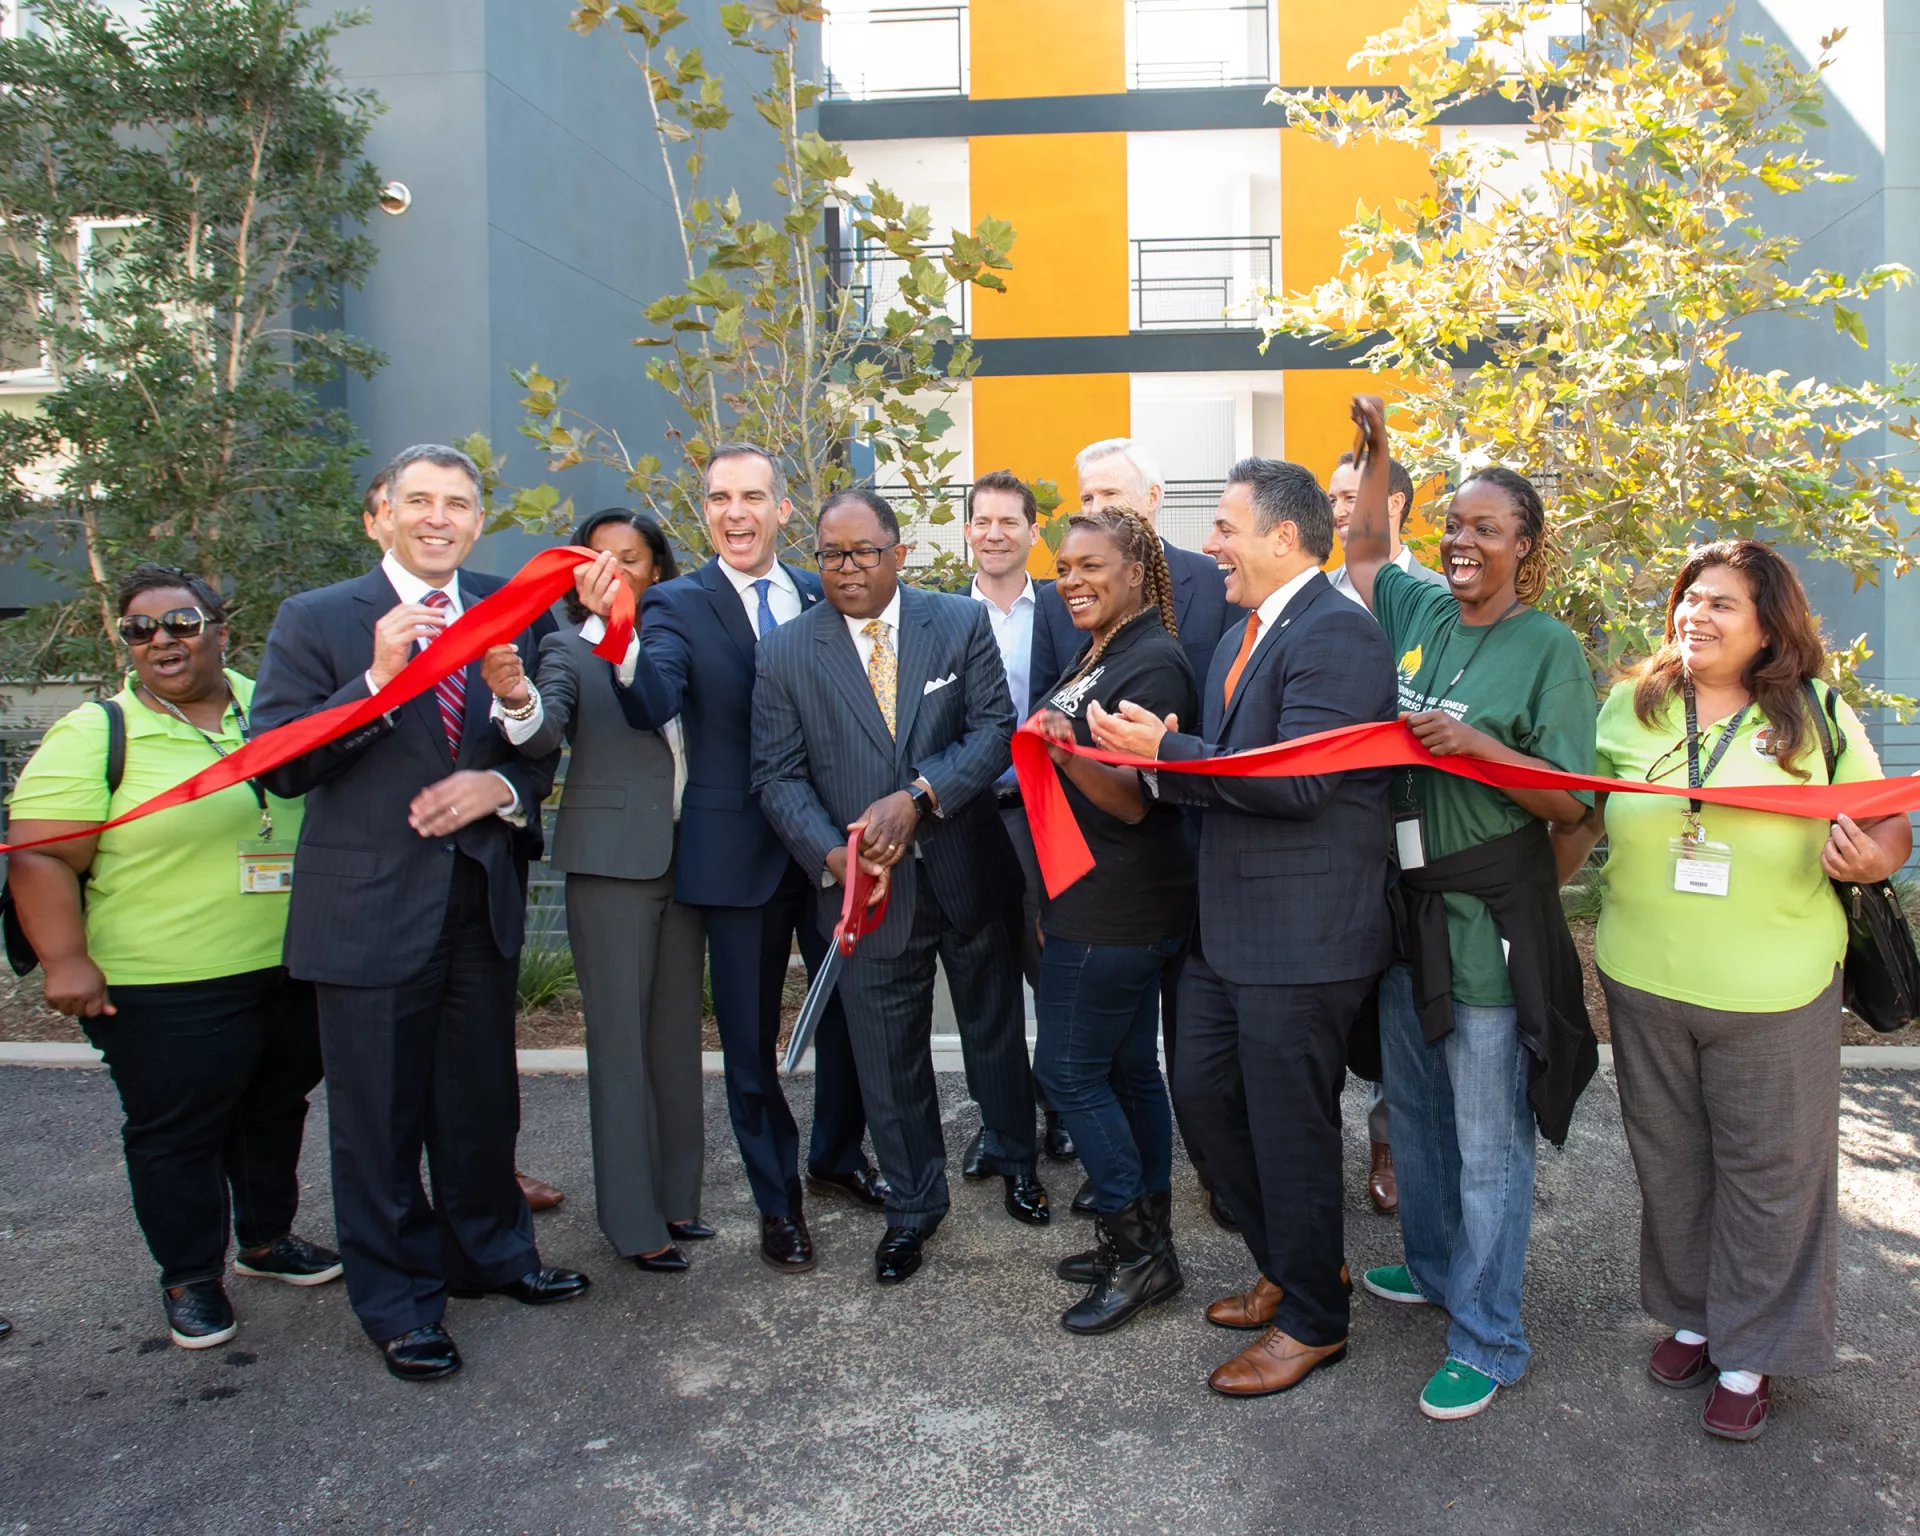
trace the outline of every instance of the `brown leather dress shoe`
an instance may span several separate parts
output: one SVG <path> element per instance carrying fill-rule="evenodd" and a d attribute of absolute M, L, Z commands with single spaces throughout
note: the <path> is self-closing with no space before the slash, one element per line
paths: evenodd
<path fill-rule="evenodd" d="M 1310 1347 L 1290 1337 L 1276 1327 L 1270 1327 L 1237 1356 L 1218 1367 L 1209 1377 L 1209 1386 L 1219 1394 L 1237 1397 L 1255 1397 L 1289 1391 L 1318 1368 L 1331 1366 L 1344 1359 L 1348 1347 L 1345 1339 L 1326 1347 Z"/>
<path fill-rule="evenodd" d="M 1261 1275 L 1251 1290 L 1221 1298 L 1208 1306 L 1205 1311 L 1206 1320 L 1216 1326 L 1233 1329 L 1254 1330 L 1269 1327 L 1283 1294 L 1283 1288 Z"/>
<path fill-rule="evenodd" d="M 556 1187 L 516 1169 L 516 1179 L 523 1195 L 527 1200 L 530 1210 L 538 1212 L 553 1208 L 565 1199 L 564 1193 Z"/>
<path fill-rule="evenodd" d="M 1391 1147 L 1388 1143 L 1371 1142 L 1371 1165 L 1368 1186 L 1372 1203 L 1380 1214 L 1395 1214 L 1398 1205 L 1397 1182 L 1392 1159 Z"/>

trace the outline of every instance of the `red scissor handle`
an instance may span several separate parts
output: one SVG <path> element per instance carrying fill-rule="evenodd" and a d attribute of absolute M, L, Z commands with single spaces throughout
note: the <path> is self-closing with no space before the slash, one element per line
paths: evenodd
<path fill-rule="evenodd" d="M 847 852 L 845 891 L 841 916 L 834 933 L 834 940 L 843 955 L 850 956 L 861 936 L 880 925 L 886 915 L 891 891 L 870 908 L 867 902 L 877 877 L 869 875 L 860 866 L 861 831 L 855 830 L 850 836 Z"/>

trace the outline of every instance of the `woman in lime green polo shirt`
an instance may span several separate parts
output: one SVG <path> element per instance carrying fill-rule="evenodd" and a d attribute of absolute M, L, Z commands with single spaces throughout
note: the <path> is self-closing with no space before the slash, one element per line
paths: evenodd
<path fill-rule="evenodd" d="M 1560 842 L 1561 870 L 1578 867 L 1603 827 L 1610 843 L 1595 954 L 1608 1004 L 1621 1109 L 1642 1192 L 1641 1292 L 1644 1309 L 1676 1331 L 1652 1352 L 1653 1379 L 1676 1389 L 1713 1382 L 1702 1425 L 1721 1438 L 1752 1439 L 1766 1426 L 1772 1374 L 1807 1375 L 1833 1366 L 1837 1295 L 1840 966 L 1846 947 L 1845 919 L 1829 878 L 1866 883 L 1886 878 L 1908 858 L 1913 842 L 1906 816 L 1836 823 L 1617 792 Z M 1720 787 L 1829 782 L 1827 743 L 1834 754 L 1832 783 L 1879 779 L 1882 769 L 1855 713 L 1815 681 L 1824 652 L 1802 585 L 1785 559 L 1757 540 L 1733 540 L 1695 550 L 1671 587 L 1663 647 L 1633 676 L 1613 687 L 1599 717 L 1598 773 L 1620 779 Z"/>
<path fill-rule="evenodd" d="M 322 1075 L 312 990 L 287 977 L 280 960 L 300 806 L 244 784 L 103 833 L 98 825 L 178 783 L 244 742 L 253 682 L 223 666 L 227 632 L 221 598 L 206 581 L 175 569 L 143 564 L 121 586 L 119 629 L 135 668 L 126 688 L 105 705 L 84 704 L 53 726 L 21 774 L 10 803 L 12 840 L 22 842 L 78 830 L 90 835 L 12 856 L 8 877 L 22 925 L 42 962 L 48 1005 L 76 1017 L 107 1061 L 127 1114 L 122 1133 L 135 1212 L 157 1263 L 172 1336 L 184 1348 L 205 1348 L 232 1338 L 237 1326 L 222 1281 L 231 1228 L 239 1240 L 238 1272 L 298 1285 L 320 1284 L 341 1274 L 339 1257 L 292 1234 L 307 1096 Z M 117 788 L 109 789 L 110 710 L 124 720 L 124 764 Z"/>

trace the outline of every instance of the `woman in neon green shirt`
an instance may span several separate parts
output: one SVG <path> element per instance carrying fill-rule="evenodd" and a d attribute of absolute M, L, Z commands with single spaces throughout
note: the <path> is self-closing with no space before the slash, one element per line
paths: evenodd
<path fill-rule="evenodd" d="M 1663 796 L 1614 794 L 1558 842 L 1563 873 L 1583 862 L 1604 825 L 1610 848 L 1595 953 L 1608 1003 L 1621 1108 L 1642 1191 L 1642 1306 L 1676 1331 L 1655 1349 L 1648 1368 L 1656 1381 L 1683 1390 L 1714 1380 L 1702 1425 L 1721 1438 L 1754 1439 L 1767 1423 L 1770 1375 L 1822 1372 L 1833 1365 L 1837 1282 L 1840 963 L 1846 948 L 1846 924 L 1829 878 L 1865 883 L 1885 879 L 1909 857 L 1913 838 L 1905 815 L 1857 825 L 1704 805 Z M 1734 539 L 1695 550 L 1672 585 L 1663 648 L 1609 694 L 1598 724 L 1597 772 L 1610 778 L 1721 787 L 1829 781 L 1821 725 L 1836 752 L 1833 783 L 1881 778 L 1879 763 L 1854 712 L 1814 682 L 1824 651 L 1800 581 L 1782 557 L 1760 541 Z"/>
<path fill-rule="evenodd" d="M 339 1277 L 339 1256 L 292 1234 L 307 1097 L 322 1075 L 312 987 L 287 978 L 281 955 L 300 806 L 244 784 L 102 833 L 100 824 L 180 782 L 244 742 L 253 683 L 223 666 L 227 632 L 221 598 L 207 582 L 179 570 L 143 564 L 121 584 L 119 626 L 135 675 L 107 706 L 85 704 L 52 727 L 22 773 L 10 803 L 12 841 L 23 842 L 73 831 L 88 835 L 11 857 L 8 878 L 23 927 L 41 961 L 48 1005 L 76 1017 L 109 1066 L 126 1112 L 123 1139 L 136 1214 L 157 1263 L 172 1337 L 182 1348 L 207 1348 L 231 1338 L 238 1329 L 222 1281 L 230 1234 L 239 1236 L 238 1272 L 305 1286 Z M 109 789 L 109 708 L 124 721 L 124 766 L 117 788 Z"/>

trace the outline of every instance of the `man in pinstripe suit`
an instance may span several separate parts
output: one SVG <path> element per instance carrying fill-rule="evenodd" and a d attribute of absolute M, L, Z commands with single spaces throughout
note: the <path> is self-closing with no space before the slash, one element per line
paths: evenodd
<path fill-rule="evenodd" d="M 890 910 L 848 961 L 840 986 L 877 1159 L 889 1186 L 887 1230 L 875 1257 L 881 1284 L 903 1282 L 919 1268 L 922 1245 L 949 1208 L 946 1159 L 929 1044 L 936 956 L 946 966 L 960 1015 L 993 1023 L 976 1039 L 974 1086 L 986 1131 L 986 1163 L 1005 1178 L 1007 1210 L 1034 1225 L 1048 1221 L 1045 1193 L 1035 1176 L 1035 1115 L 1027 1064 L 1018 963 L 1002 916 L 1020 872 L 996 809 L 992 785 L 1009 764 L 1014 718 L 999 652 L 984 609 L 967 598 L 901 587 L 905 551 L 892 507 L 871 491 L 853 490 L 831 497 L 819 516 L 818 555 L 826 601 L 761 642 L 753 704 L 753 788 L 769 822 L 820 887 L 820 923 L 827 932 L 838 918 L 850 831 L 862 828 L 861 860 L 891 888 Z"/>

